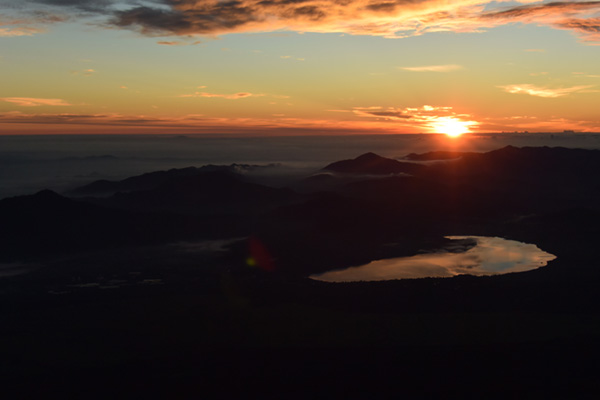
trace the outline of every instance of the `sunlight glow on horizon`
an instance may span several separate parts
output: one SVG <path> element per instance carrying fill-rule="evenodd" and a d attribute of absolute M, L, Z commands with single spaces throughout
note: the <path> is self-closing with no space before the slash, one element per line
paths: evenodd
<path fill-rule="evenodd" d="M 346 8 L 331 0 L 315 2 L 316 19 L 308 18 L 300 3 L 285 3 L 285 10 L 272 10 L 259 1 L 250 0 L 248 12 L 258 19 L 238 19 L 240 14 L 218 2 L 206 9 L 193 0 L 148 2 L 148 13 L 136 13 L 137 0 L 107 0 L 108 7 L 89 8 L 86 2 L 39 1 L 23 0 L 21 8 L 3 7 L 0 22 L 0 134 L 74 132 L 86 133 L 160 131 L 166 133 L 234 133 L 256 135 L 391 133 L 443 133 L 454 138 L 468 132 L 561 132 L 565 130 L 599 133 L 600 65 L 599 2 L 550 3 L 528 0 L 513 2 L 417 0 L 380 8 L 376 0 L 351 0 Z M 13 1 L 0 0 L 0 7 Z"/>
<path fill-rule="evenodd" d="M 471 121 L 462 121 L 452 117 L 444 117 L 439 119 L 431 125 L 435 133 L 440 133 L 445 134 L 450 137 L 455 138 L 460 136 L 466 133 L 472 133 L 470 127 L 475 125 L 478 123 Z"/>

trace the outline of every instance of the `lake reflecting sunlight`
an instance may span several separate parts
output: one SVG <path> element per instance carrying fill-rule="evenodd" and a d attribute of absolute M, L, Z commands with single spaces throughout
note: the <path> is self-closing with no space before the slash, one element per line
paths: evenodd
<path fill-rule="evenodd" d="M 493 275 L 527 271 L 545 266 L 550 261 L 557 257 L 541 250 L 536 245 L 495 237 L 471 236 L 447 236 L 450 240 L 471 239 L 476 240 L 476 245 L 465 252 L 453 252 L 443 251 L 412 256 L 386 259 L 373 261 L 365 265 L 330 271 L 320 274 L 311 275 L 310 279 L 329 282 L 375 281 L 435 277 L 450 277 L 466 274 L 477 276 Z"/>

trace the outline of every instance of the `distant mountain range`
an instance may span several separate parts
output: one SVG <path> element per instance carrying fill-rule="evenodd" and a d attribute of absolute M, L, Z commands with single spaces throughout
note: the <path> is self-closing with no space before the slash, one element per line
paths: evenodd
<path fill-rule="evenodd" d="M 593 365 L 600 340 L 600 265 L 597 252 L 600 234 L 600 151 L 553 148 L 505 148 L 485 153 L 430 152 L 395 161 L 372 153 L 327 165 L 304 180 L 289 176 L 289 188 L 268 186 L 248 180 L 248 166 L 212 166 L 159 171 L 118 181 L 97 181 L 63 195 L 48 190 L 0 200 L 0 378 L 3 398 L 44 398 L 50 393 L 102 398 L 131 391 L 133 397 L 189 398 L 236 391 L 231 397 L 247 397 L 251 387 L 274 394 L 273 385 L 290 393 L 308 383 L 309 390 L 332 391 L 331 398 L 357 393 L 373 398 L 373 387 L 409 398 L 443 398 L 462 392 L 479 397 L 518 398 L 540 393 L 567 398 L 591 397 L 599 382 Z M 500 237 L 532 244 L 558 257 L 545 266 L 525 272 L 479 277 L 466 274 L 453 277 L 340 283 L 322 282 L 307 278 L 314 273 L 360 265 L 387 258 L 418 255 L 442 249 L 461 254 L 475 244 L 467 240 L 450 250 L 448 235 Z M 487 249 L 512 259 L 513 252 L 491 247 Z"/>
<path fill-rule="evenodd" d="M 171 169 L 167 171 L 159 171 L 147 173 L 118 181 L 100 180 L 91 183 L 74 189 L 68 192 L 67 195 L 72 196 L 104 196 L 114 194 L 118 192 L 127 192 L 152 189 L 168 182 L 179 178 L 195 176 L 211 172 L 218 172 L 240 176 L 241 173 L 261 169 L 266 169 L 272 165 L 262 166 L 243 164 L 232 164 L 227 166 L 213 165 L 208 165 L 197 168 L 195 167 L 190 167 L 178 169 Z"/>
<path fill-rule="evenodd" d="M 392 160 L 369 152 L 354 159 L 335 162 L 324 167 L 316 176 L 296 184 L 304 193 L 287 188 L 275 188 L 245 181 L 243 172 L 255 166 L 242 165 L 194 167 L 149 173 L 119 181 L 97 181 L 67 193 L 72 199 L 49 191 L 0 200 L 0 216 L 3 226 L 0 236 L 0 257 L 8 259 L 43 257 L 48 254 L 61 254 L 106 246 L 126 246 L 195 238 L 260 237 L 276 258 L 281 271 L 305 274 L 334 266 L 352 265 L 358 261 L 412 253 L 419 249 L 437 246 L 447 234 L 510 234 L 514 236 L 544 236 L 544 232 L 534 233 L 533 226 L 574 231 L 573 223 L 555 216 L 577 212 L 583 232 L 594 232 L 593 226 L 584 221 L 597 221 L 600 210 L 600 151 L 559 148 L 516 148 L 511 146 L 486 153 L 435 152 L 408 156 L 411 161 L 445 160 L 437 163 L 420 163 Z"/>

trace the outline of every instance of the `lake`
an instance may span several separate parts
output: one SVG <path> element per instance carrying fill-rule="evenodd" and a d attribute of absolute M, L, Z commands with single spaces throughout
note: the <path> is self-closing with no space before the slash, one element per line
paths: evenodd
<path fill-rule="evenodd" d="M 473 239 L 477 244 L 464 252 L 451 252 L 445 249 L 434 253 L 420 254 L 415 256 L 386 259 L 373 261 L 365 265 L 330 271 L 320 274 L 310 275 L 311 279 L 330 282 L 378 281 L 385 280 L 437 277 L 451 277 L 465 274 L 477 276 L 484 276 L 526 271 L 542 267 L 555 258 L 555 256 L 540 249 L 535 245 L 496 237 L 470 236 L 447 236 L 448 239 L 455 240 Z"/>

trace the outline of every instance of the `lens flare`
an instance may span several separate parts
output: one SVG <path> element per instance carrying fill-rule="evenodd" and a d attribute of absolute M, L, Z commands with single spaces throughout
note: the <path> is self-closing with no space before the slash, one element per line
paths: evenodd
<path fill-rule="evenodd" d="M 273 258 L 262 241 L 256 237 L 253 236 L 248 239 L 248 244 L 249 256 L 246 260 L 246 264 L 251 267 L 257 267 L 263 270 L 267 271 L 271 271 L 275 270 L 275 266 Z"/>

